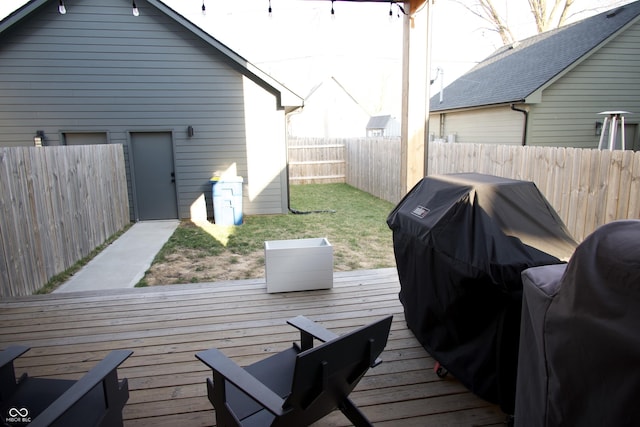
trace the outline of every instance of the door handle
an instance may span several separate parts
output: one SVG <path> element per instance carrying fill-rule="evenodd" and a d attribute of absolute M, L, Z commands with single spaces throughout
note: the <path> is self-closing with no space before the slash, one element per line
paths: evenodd
<path fill-rule="evenodd" d="M 172 177 L 171 182 L 174 183 L 175 183 L 175 172 L 171 172 L 171 179 Z"/>

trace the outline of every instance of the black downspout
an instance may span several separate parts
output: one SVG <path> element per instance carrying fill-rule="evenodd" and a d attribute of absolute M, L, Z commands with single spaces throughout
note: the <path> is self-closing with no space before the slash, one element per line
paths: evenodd
<path fill-rule="evenodd" d="M 522 135 L 522 140 L 521 145 L 526 147 L 527 139 L 528 116 L 528 111 L 521 109 L 515 108 L 515 104 L 511 104 L 511 110 L 523 113 L 524 115 L 524 123 Z"/>

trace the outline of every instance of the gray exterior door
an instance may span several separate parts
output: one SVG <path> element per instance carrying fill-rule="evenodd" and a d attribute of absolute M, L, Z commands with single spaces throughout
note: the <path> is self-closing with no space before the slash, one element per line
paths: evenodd
<path fill-rule="evenodd" d="M 150 220 L 173 219 L 178 218 L 174 167 L 172 134 L 168 132 L 137 132 L 131 134 L 131 144 L 134 172 L 135 204 L 137 220 Z"/>

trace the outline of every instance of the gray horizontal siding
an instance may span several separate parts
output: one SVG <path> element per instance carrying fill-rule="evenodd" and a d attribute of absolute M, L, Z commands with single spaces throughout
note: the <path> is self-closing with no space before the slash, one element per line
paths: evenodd
<path fill-rule="evenodd" d="M 625 110 L 637 113 L 626 117 L 627 123 L 640 123 L 640 111 L 640 25 L 635 24 L 592 55 L 544 91 L 541 104 L 532 105 L 528 142 L 532 145 L 548 145 L 587 148 L 594 148 L 598 146 L 599 136 L 595 135 L 595 122 L 604 120 L 599 112 L 610 110 Z"/>
<path fill-rule="evenodd" d="M 524 117 L 523 119 L 522 113 L 512 111 L 509 107 L 504 106 L 449 113 L 444 114 L 444 134 L 439 136 L 446 140 L 448 135 L 456 134 L 456 142 L 466 143 L 521 144 Z M 436 113 L 430 116 L 430 128 L 432 132 L 439 132 L 440 114 Z"/>
<path fill-rule="evenodd" d="M 275 94 L 262 89 L 246 94 L 248 82 L 238 65 L 159 11 L 139 1 L 141 16 L 133 17 L 129 0 L 67 0 L 67 15 L 58 15 L 54 4 L 47 5 L 1 35 L 0 48 L 0 146 L 32 145 L 36 130 L 44 130 L 50 145 L 62 144 L 62 132 L 109 131 L 109 142 L 127 145 L 129 132 L 170 131 L 173 135 L 179 210 L 180 217 L 188 217 L 193 201 L 205 193 L 211 215 L 209 179 L 213 172 L 235 167 L 239 174 L 248 175 L 248 159 L 251 155 L 246 147 L 252 144 L 246 130 L 256 125 L 255 115 L 248 118 L 245 107 L 255 98 L 267 108 L 263 115 L 275 118 L 263 130 L 278 135 L 273 142 L 280 171 L 244 182 L 247 194 L 259 187 L 259 194 L 245 198 L 245 212 L 250 213 L 282 213 L 286 207 L 286 190 L 281 183 L 284 172 L 284 128 L 284 113 L 276 110 Z M 194 126 L 195 134 L 191 139 L 186 136 L 186 126 Z"/>

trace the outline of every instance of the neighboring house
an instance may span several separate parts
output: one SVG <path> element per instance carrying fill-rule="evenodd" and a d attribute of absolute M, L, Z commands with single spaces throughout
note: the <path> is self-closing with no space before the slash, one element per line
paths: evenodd
<path fill-rule="evenodd" d="M 32 0 L 0 22 L 0 146 L 32 146 L 37 133 L 45 145 L 123 144 L 127 155 L 132 219 L 137 220 L 213 216 L 210 178 L 215 174 L 237 174 L 244 177 L 243 206 L 245 214 L 270 214 L 288 212 L 288 184 L 286 172 L 286 113 L 303 105 L 301 99 L 230 49 L 158 0 L 136 0 L 140 16 L 133 16 L 131 0 L 65 0 L 66 14 L 58 14 L 58 0 Z"/>
<path fill-rule="evenodd" d="M 369 120 L 370 116 L 360 104 L 334 77 L 330 77 L 314 87 L 304 99 L 304 107 L 288 117 L 288 135 L 296 137 L 337 138 L 361 137 L 365 136 L 365 128 Z"/>
<path fill-rule="evenodd" d="M 599 129 L 604 117 L 598 114 L 604 111 L 621 110 L 637 113 L 625 116 L 627 148 L 640 149 L 638 125 L 640 118 L 640 2 L 636 1 L 564 27 L 529 38 L 511 46 L 503 47 L 444 89 L 442 103 L 438 94 L 430 99 L 430 134 L 445 140 L 461 142 L 536 145 L 594 148 L 599 145 Z"/>
<path fill-rule="evenodd" d="M 398 120 L 389 115 L 372 116 L 367 124 L 366 131 L 367 137 L 397 137 L 401 135 L 401 126 Z"/>

